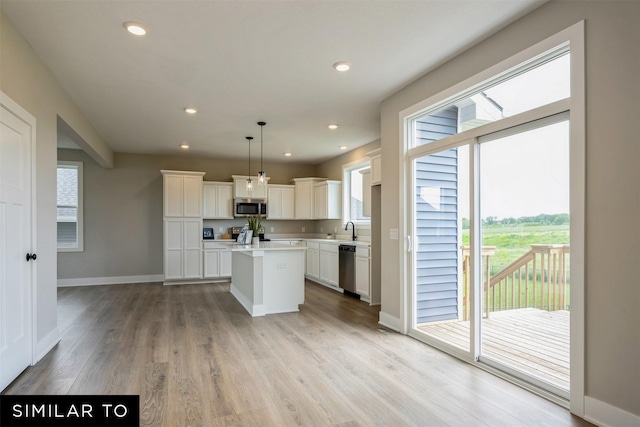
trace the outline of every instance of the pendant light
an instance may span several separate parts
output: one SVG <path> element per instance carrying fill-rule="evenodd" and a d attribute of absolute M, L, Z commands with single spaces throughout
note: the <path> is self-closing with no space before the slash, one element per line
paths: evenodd
<path fill-rule="evenodd" d="M 261 121 L 256 123 L 261 127 L 261 134 L 260 132 L 261 137 L 260 142 L 261 142 L 260 165 L 260 170 L 258 173 L 258 185 L 262 186 L 266 184 L 266 173 L 263 168 L 263 128 L 266 124 L 266 122 Z"/>
<path fill-rule="evenodd" d="M 248 148 L 249 155 L 248 158 L 248 165 L 249 167 L 248 172 L 248 176 L 246 184 L 246 189 L 247 193 L 251 194 L 253 189 L 253 185 L 251 177 L 251 156 L 250 151 L 251 153 L 250 147 L 251 141 L 254 137 L 248 136 L 246 138 L 248 141 L 249 150 Z"/>

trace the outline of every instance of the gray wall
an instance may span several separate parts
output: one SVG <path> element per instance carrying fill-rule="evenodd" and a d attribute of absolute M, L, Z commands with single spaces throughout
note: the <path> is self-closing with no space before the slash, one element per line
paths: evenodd
<path fill-rule="evenodd" d="M 36 352 L 46 351 L 57 338 L 56 249 L 56 163 L 57 121 L 59 116 L 72 126 L 96 155 L 108 166 L 112 160 L 112 153 L 102 138 L 97 134 L 70 97 L 61 87 L 52 73 L 41 61 L 30 46 L 0 9 L 0 90 L 7 95 L 36 118 L 35 173 L 36 196 L 37 200 L 35 232 L 38 260 L 33 266 L 35 273 L 37 315 L 36 324 Z"/>
<path fill-rule="evenodd" d="M 343 165 L 359 160 L 367 159 L 367 153 L 380 148 L 380 140 L 375 141 L 350 151 L 318 165 L 317 176 L 329 179 L 342 181 L 343 177 Z M 319 221 L 318 226 L 318 233 L 333 233 L 336 229 L 339 236 L 341 234 L 346 238 L 350 238 L 351 232 L 351 228 L 347 231 L 344 230 L 344 224 L 341 220 L 327 220 Z M 370 238 L 371 233 L 370 229 L 361 228 L 356 231 L 359 236 L 366 236 Z"/>
<path fill-rule="evenodd" d="M 382 210 L 382 313 L 392 317 L 399 317 L 401 312 L 401 287 L 404 283 L 400 261 L 403 240 L 390 240 L 388 229 L 399 227 L 401 212 L 399 192 L 401 173 L 399 112 L 460 82 L 582 20 L 586 21 L 586 251 L 585 255 L 586 343 L 585 371 L 586 395 L 640 416 L 640 332 L 640 285 L 640 206 L 639 176 L 640 147 L 637 126 L 640 116 L 640 54 L 640 1 L 606 2 L 593 1 L 573 2 L 551 1 L 383 101 L 381 108 L 381 130 L 383 169 Z"/>
<path fill-rule="evenodd" d="M 239 160 L 224 160 L 206 159 L 194 156 L 163 156 L 115 153 L 113 169 L 104 169 L 81 150 L 58 150 L 58 159 L 63 160 L 83 161 L 84 171 L 84 252 L 62 252 L 58 254 L 58 279 L 159 275 L 163 272 L 162 239 L 162 178 L 160 169 L 201 171 L 206 172 L 204 181 L 231 181 L 231 174 L 245 174 L 246 162 Z M 271 183 L 288 183 L 292 177 L 314 176 L 317 168 L 312 165 L 265 163 L 265 169 L 272 178 Z M 265 221 L 265 227 L 276 227 L 276 233 L 301 233 L 301 226 L 305 226 L 307 233 L 315 233 L 315 222 L 279 221 Z M 207 220 L 206 224 L 216 228 L 244 224 L 243 220 L 216 221 Z"/>

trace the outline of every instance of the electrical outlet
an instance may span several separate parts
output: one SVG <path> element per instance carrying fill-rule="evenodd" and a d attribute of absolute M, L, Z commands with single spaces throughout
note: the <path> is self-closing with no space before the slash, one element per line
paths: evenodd
<path fill-rule="evenodd" d="M 337 234 L 337 227 L 334 227 L 334 234 Z"/>
<path fill-rule="evenodd" d="M 389 230 L 389 238 L 392 240 L 398 240 L 398 229 L 392 229 L 394 228 L 390 229 Z"/>
<path fill-rule="evenodd" d="M 320 230 L 321 233 L 325 232 L 323 231 L 323 227 L 321 227 Z"/>
<path fill-rule="evenodd" d="M 305 231 L 305 229 L 304 225 L 301 229 L 302 233 L 306 232 Z"/>
<path fill-rule="evenodd" d="M 270 231 L 271 233 L 275 232 L 275 227 L 270 227 Z"/>
<path fill-rule="evenodd" d="M 219 231 L 218 229 L 219 233 L 223 233 L 223 227 L 219 227 Z"/>

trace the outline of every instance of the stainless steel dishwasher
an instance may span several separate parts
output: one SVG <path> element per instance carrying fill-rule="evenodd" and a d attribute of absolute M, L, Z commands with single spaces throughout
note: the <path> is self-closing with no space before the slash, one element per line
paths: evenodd
<path fill-rule="evenodd" d="M 339 247 L 339 286 L 345 290 L 350 292 L 355 293 L 355 260 L 356 248 L 354 245 L 342 244 Z"/>

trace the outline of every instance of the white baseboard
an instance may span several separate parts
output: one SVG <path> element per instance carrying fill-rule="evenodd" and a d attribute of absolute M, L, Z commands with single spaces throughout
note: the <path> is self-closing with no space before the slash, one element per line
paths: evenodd
<path fill-rule="evenodd" d="M 232 283 L 230 286 L 230 292 L 252 317 L 266 316 L 266 309 L 264 305 L 253 305 Z"/>
<path fill-rule="evenodd" d="M 50 332 L 42 339 L 36 343 L 35 347 L 33 365 L 39 361 L 60 342 L 60 335 L 57 327 Z"/>
<path fill-rule="evenodd" d="M 122 276 L 100 277 L 79 278 L 69 279 L 57 279 L 57 287 L 90 286 L 100 285 L 121 284 L 141 283 L 160 282 L 164 280 L 164 275 L 137 275 L 135 276 Z"/>
<path fill-rule="evenodd" d="M 379 324 L 396 331 L 402 333 L 402 323 L 400 319 L 396 317 L 390 315 L 381 311 L 379 313 Z"/>
<path fill-rule="evenodd" d="M 585 395 L 584 402 L 584 411 L 585 409 L 584 419 L 599 426 L 624 427 L 635 427 L 640 426 L 640 416 L 628 412 L 604 402 Z"/>

